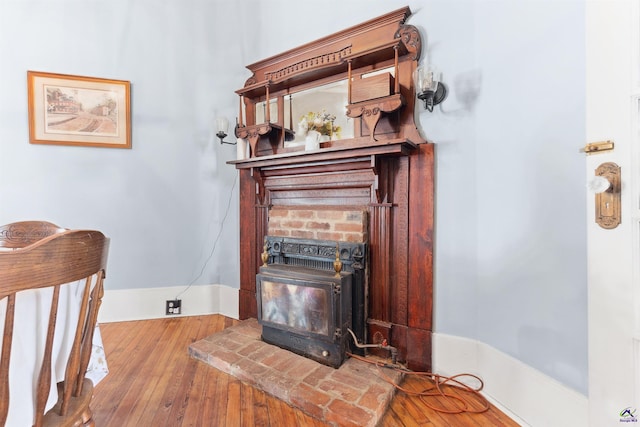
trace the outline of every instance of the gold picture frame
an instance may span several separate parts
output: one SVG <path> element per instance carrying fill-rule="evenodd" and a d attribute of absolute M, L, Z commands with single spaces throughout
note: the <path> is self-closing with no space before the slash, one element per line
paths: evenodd
<path fill-rule="evenodd" d="M 31 144 L 43 144 L 121 148 L 131 148 L 130 82 L 126 81 L 32 71 L 27 71 L 28 91 L 29 139 Z"/>

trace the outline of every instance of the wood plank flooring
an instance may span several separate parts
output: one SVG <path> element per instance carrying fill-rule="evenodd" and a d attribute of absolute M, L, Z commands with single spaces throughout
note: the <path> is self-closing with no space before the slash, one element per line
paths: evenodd
<path fill-rule="evenodd" d="M 220 315 L 210 315 L 100 324 L 100 328 L 110 373 L 95 387 L 95 396 L 91 406 L 97 427 L 120 426 L 152 427 L 207 426 L 233 427 L 238 426 L 279 426 L 323 427 L 327 425 L 246 384 L 188 356 L 187 349 L 190 344 L 238 322 Z M 447 414 L 435 411 L 419 398 L 399 391 L 379 425 L 395 427 L 411 427 L 415 426 L 444 427 L 518 426 L 519 425 L 493 407 L 481 414 Z M 401 384 L 406 390 L 420 391 L 431 387 L 426 379 L 412 375 Z M 435 398 L 428 401 L 430 405 L 454 409 L 455 402 Z M 474 407 L 480 407 L 479 398 L 471 396 L 475 400 Z M 455 389 L 451 393 L 457 395 L 464 395 Z"/>

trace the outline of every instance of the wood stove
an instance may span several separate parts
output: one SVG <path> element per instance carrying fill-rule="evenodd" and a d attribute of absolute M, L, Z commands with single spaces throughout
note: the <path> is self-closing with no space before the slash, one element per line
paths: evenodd
<path fill-rule="evenodd" d="M 268 236 L 265 242 L 265 265 L 261 266 L 256 278 L 258 319 L 262 327 L 262 339 L 266 342 L 276 345 L 335 368 L 339 367 L 344 360 L 351 338 L 348 330 L 352 330 L 359 340 L 364 339 L 366 270 L 366 244 L 358 243 L 298 239 Z M 353 351 L 361 353 L 355 346 Z"/>

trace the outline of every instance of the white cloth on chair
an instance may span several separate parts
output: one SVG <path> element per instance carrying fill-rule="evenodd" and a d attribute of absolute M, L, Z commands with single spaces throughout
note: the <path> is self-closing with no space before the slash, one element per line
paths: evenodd
<path fill-rule="evenodd" d="M 86 378 L 89 378 L 95 386 L 103 379 L 104 379 L 109 372 L 104 349 L 100 332 L 99 325 L 96 325 L 93 338 L 92 348 L 92 352 L 86 374 Z"/>
<path fill-rule="evenodd" d="M 36 361 L 36 354 L 40 354 L 45 343 L 49 313 L 53 290 L 49 289 L 25 291 L 17 294 L 14 321 L 14 331 L 9 374 L 11 395 L 6 426 L 17 427 L 33 425 L 33 417 L 36 399 L 36 387 L 41 359 Z M 62 285 L 60 289 L 59 304 L 52 354 L 52 375 L 50 392 L 46 407 L 46 411 L 54 406 L 58 397 L 56 384 L 64 379 L 66 360 L 73 343 L 73 332 L 78 319 L 82 296 L 82 287 L 84 281 Z M 93 349 L 87 376 L 96 384 L 108 373 L 104 351 L 97 326 L 93 340 Z M 4 327 L 6 308 L 6 297 L 0 303 L 0 332 Z M 0 346 L 3 340 L 0 333 Z"/>

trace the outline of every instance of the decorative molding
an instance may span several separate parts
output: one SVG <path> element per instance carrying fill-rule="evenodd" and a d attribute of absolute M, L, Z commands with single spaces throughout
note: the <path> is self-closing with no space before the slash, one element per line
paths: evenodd
<path fill-rule="evenodd" d="M 400 38 L 402 42 L 405 46 L 407 50 L 414 55 L 410 58 L 417 61 L 420 59 L 422 47 L 421 38 L 418 30 L 415 26 L 411 25 L 401 25 L 395 35 L 395 38 Z"/>
<path fill-rule="evenodd" d="M 265 72 L 265 80 L 272 82 L 277 82 L 291 77 L 297 74 L 306 72 L 314 69 L 332 65 L 337 65 L 343 62 L 345 58 L 351 54 L 352 49 L 351 44 L 334 52 L 327 53 L 305 59 L 293 64 L 272 72 Z"/>
<path fill-rule="evenodd" d="M 236 137 L 246 139 L 249 141 L 251 149 L 250 157 L 256 157 L 256 149 L 260 136 L 268 134 L 272 130 L 272 126 L 268 123 L 262 123 L 264 124 L 253 125 L 249 126 L 237 127 L 235 133 Z"/>
<path fill-rule="evenodd" d="M 0 246 L 12 248 L 21 247 L 38 241 L 46 237 L 66 231 L 52 223 L 39 221 L 24 221 L 9 224 L 5 226 L 0 227 Z"/>
<path fill-rule="evenodd" d="M 267 236 L 266 240 L 271 261 L 269 263 L 280 264 L 298 264 L 298 260 L 314 260 L 332 264 L 326 269 L 332 269 L 333 262 L 336 258 L 336 249 L 339 248 L 339 258 L 343 265 L 342 271 L 353 272 L 358 269 L 364 271 L 366 260 L 366 243 L 339 242 L 327 240 L 307 239 L 303 239 L 275 236 Z M 313 268 L 322 268 L 322 264 L 317 264 Z"/>
<path fill-rule="evenodd" d="M 370 133 L 370 141 L 374 142 L 378 140 L 374 137 L 375 130 L 382 113 L 391 113 L 401 108 L 405 103 L 404 99 L 401 94 L 396 94 L 388 96 L 347 105 L 346 115 L 349 117 L 354 118 L 362 117 L 368 128 Z"/>
<path fill-rule="evenodd" d="M 254 73 L 253 75 L 246 80 L 244 86 L 251 86 L 255 84 L 257 84 L 257 79 Z"/>

